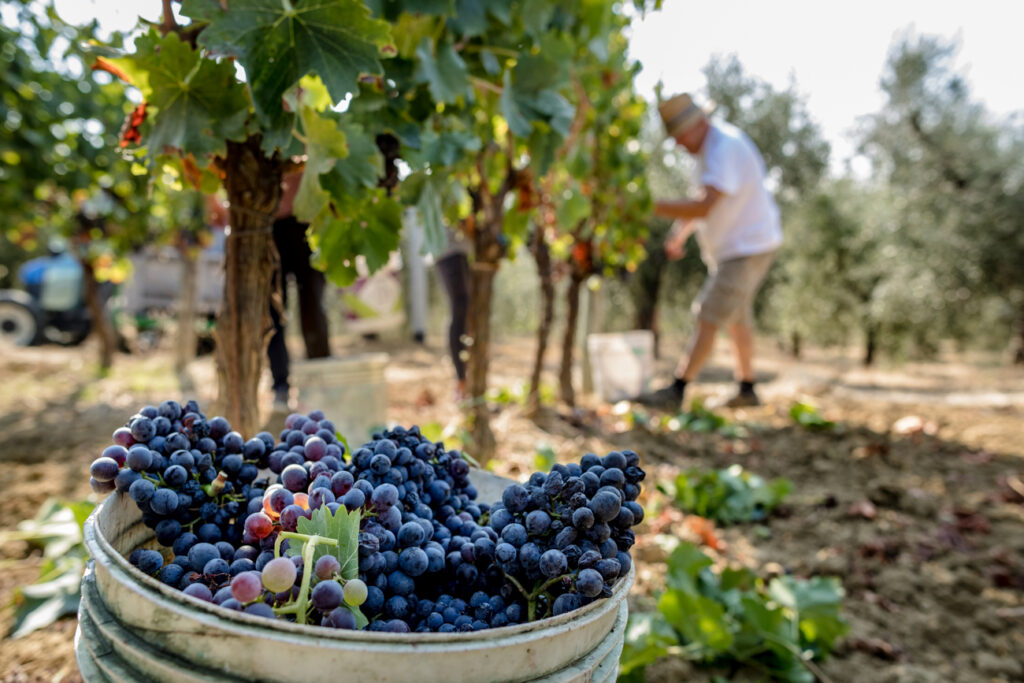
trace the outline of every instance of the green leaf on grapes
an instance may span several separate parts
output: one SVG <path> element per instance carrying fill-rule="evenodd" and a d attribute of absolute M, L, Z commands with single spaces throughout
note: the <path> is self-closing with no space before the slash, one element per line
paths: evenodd
<path fill-rule="evenodd" d="M 338 542 L 337 546 L 323 544 L 317 545 L 314 557 L 314 562 L 321 557 L 332 554 L 341 564 L 340 575 L 347 581 L 358 577 L 358 538 L 360 519 L 360 512 L 357 510 L 350 512 L 342 506 L 333 514 L 325 505 L 320 508 L 313 511 L 311 520 L 301 516 L 297 523 L 297 531 L 302 534 L 320 536 L 333 539 Z M 301 544 L 294 542 L 289 544 L 288 555 L 301 555 Z"/>
<path fill-rule="evenodd" d="M 151 127 L 145 142 L 154 156 L 161 154 L 166 147 L 194 154 L 197 159 L 209 154 L 223 153 L 226 140 L 243 140 L 246 134 L 245 121 L 249 112 L 249 101 L 244 86 L 237 81 L 232 64 L 203 58 L 200 53 L 172 32 L 163 37 L 153 30 L 136 40 L 136 52 L 133 57 L 137 74 L 144 74 L 145 95 L 156 112 L 150 116 Z"/>
<path fill-rule="evenodd" d="M 246 73 L 256 111 L 264 125 L 275 121 L 283 109 L 281 96 L 307 74 L 319 74 L 334 101 L 340 101 L 348 93 L 356 91 L 359 77 L 364 74 L 382 74 L 380 56 L 394 53 L 388 22 L 374 19 L 361 0 L 232 0 L 229 11 L 221 9 L 219 3 L 208 0 L 184 0 L 182 11 L 187 16 L 209 22 L 200 35 L 199 41 L 214 53 L 236 57 Z"/>
<path fill-rule="evenodd" d="M 358 536 L 361 516 L 359 510 L 349 512 L 343 505 L 333 514 L 325 505 L 312 512 L 311 519 L 300 517 L 297 523 L 297 531 L 302 534 L 320 536 L 337 540 L 337 547 L 319 543 L 315 549 L 313 562 L 326 555 L 332 555 L 338 560 L 341 567 L 339 574 L 346 581 L 358 578 Z M 356 618 L 357 628 L 362 628 L 369 622 L 359 608 L 344 604 Z M 288 555 L 301 555 L 302 546 L 293 540 L 289 545 Z"/>

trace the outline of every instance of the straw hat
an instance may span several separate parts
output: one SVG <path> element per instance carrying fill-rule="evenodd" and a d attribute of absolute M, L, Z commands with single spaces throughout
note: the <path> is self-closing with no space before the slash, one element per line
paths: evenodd
<path fill-rule="evenodd" d="M 682 93 L 660 103 L 658 109 L 668 136 L 674 137 L 685 132 L 706 118 L 714 110 L 712 105 L 701 107 L 696 104 L 690 94 Z"/>

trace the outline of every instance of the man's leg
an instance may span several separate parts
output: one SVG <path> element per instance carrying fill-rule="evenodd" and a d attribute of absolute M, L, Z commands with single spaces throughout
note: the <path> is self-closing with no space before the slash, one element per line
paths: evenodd
<path fill-rule="evenodd" d="M 698 318 L 696 334 L 691 339 L 685 362 L 681 358 L 674 375 L 688 383 L 695 379 L 711 354 L 718 329 L 717 325 L 708 321 Z"/>
<path fill-rule="evenodd" d="M 753 305 L 756 294 L 774 259 L 774 252 L 757 255 L 743 259 L 743 269 L 737 273 L 737 283 L 741 282 L 746 294 L 739 316 L 729 329 L 736 362 L 734 374 L 739 386 L 737 394 L 726 402 L 727 407 L 739 407 L 760 405 L 760 401 L 754 389 L 755 376 L 753 369 L 754 337 L 754 322 Z"/>
<path fill-rule="evenodd" d="M 753 328 L 746 322 L 745 315 L 743 320 L 738 321 L 731 326 L 729 331 L 732 342 L 736 364 L 734 376 L 738 382 L 754 382 L 754 376 L 752 368 L 753 344 Z"/>
<path fill-rule="evenodd" d="M 269 306 L 274 331 L 269 343 L 267 352 L 272 378 L 272 385 L 274 393 L 274 412 L 287 412 L 289 395 L 289 357 L 285 339 L 285 331 L 282 316 L 272 301 Z M 286 303 L 283 298 L 287 290 L 285 282 L 282 286 L 282 311 L 286 309 Z"/>
<path fill-rule="evenodd" d="M 323 294 L 326 284 L 323 273 L 308 265 L 304 268 L 299 268 L 296 272 L 300 311 L 301 326 L 308 359 L 330 357 L 328 321 L 323 304 Z"/>
<path fill-rule="evenodd" d="M 469 301 L 470 274 L 467 256 L 461 253 L 455 253 L 440 259 L 435 266 L 449 300 L 451 315 L 449 327 L 449 348 L 456 375 L 456 394 L 458 401 L 464 397 L 466 388 L 466 364 L 462 356 L 465 346 L 464 342 L 467 326 L 467 316 Z"/>

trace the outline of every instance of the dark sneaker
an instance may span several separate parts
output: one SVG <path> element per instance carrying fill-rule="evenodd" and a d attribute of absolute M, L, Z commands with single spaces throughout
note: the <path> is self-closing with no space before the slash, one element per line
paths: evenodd
<path fill-rule="evenodd" d="M 725 407 L 733 408 L 744 407 L 750 407 L 759 406 L 761 403 L 756 393 L 752 390 L 741 390 L 733 397 L 724 403 Z"/>
<path fill-rule="evenodd" d="M 672 386 L 667 386 L 663 388 L 637 397 L 637 402 L 648 407 L 679 411 L 683 399 L 682 393 Z"/>

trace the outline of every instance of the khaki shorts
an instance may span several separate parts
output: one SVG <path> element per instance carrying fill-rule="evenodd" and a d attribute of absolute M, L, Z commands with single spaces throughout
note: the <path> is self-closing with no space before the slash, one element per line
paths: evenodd
<path fill-rule="evenodd" d="M 710 272 L 693 305 L 693 313 L 702 321 L 719 326 L 723 326 L 738 322 L 753 327 L 753 303 L 755 296 L 775 257 L 775 251 L 760 254 L 732 259 L 722 262 L 714 272 Z"/>

